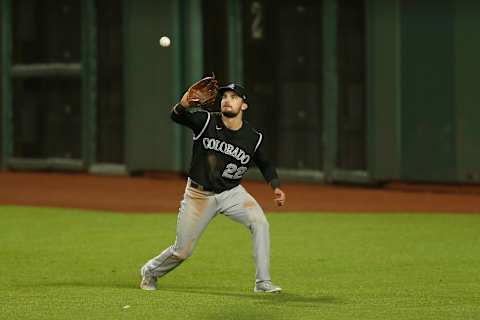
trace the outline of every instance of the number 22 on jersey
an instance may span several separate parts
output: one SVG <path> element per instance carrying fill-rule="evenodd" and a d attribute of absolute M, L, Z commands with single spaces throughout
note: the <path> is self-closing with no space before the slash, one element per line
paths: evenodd
<path fill-rule="evenodd" d="M 238 167 L 233 163 L 229 163 L 224 170 L 222 176 L 223 177 L 230 179 L 241 179 L 247 170 L 249 168 L 242 166 Z"/>

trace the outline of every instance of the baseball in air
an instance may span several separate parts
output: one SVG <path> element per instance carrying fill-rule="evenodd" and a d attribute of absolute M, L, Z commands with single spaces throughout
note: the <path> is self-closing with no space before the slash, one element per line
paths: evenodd
<path fill-rule="evenodd" d="M 166 36 L 162 36 L 159 40 L 159 42 L 160 46 L 165 47 L 169 47 L 171 43 L 171 42 L 170 38 Z"/>

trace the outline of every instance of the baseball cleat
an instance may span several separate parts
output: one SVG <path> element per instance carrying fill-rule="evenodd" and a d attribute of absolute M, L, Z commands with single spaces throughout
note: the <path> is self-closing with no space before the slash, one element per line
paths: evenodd
<path fill-rule="evenodd" d="M 254 292 L 276 293 L 280 293 L 282 290 L 282 288 L 276 285 L 272 284 L 272 282 L 270 281 L 263 281 L 256 283 L 256 284 L 254 288 Z"/>
<path fill-rule="evenodd" d="M 140 284 L 140 288 L 144 290 L 156 290 L 157 288 L 157 279 L 145 266 L 143 267 L 142 267 L 140 272 L 141 272 L 142 279 Z"/>

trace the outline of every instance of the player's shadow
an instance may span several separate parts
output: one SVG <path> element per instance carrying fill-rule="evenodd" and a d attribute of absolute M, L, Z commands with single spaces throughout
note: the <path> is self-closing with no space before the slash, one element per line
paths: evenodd
<path fill-rule="evenodd" d="M 169 286 L 165 287 L 160 287 L 159 290 L 166 291 L 188 293 L 200 294 L 204 295 L 205 294 L 217 296 L 227 296 L 253 300 L 257 301 L 259 303 L 264 303 L 276 305 L 285 305 L 303 307 L 314 307 L 320 304 L 342 304 L 344 302 L 337 298 L 330 296 L 322 295 L 312 296 L 314 295 L 307 296 L 289 292 L 273 293 L 267 293 L 239 292 L 238 289 L 217 287 L 182 287 Z"/>
<path fill-rule="evenodd" d="M 271 293 L 264 293 L 242 292 L 237 288 L 229 287 L 205 287 L 179 286 L 169 285 L 163 286 L 159 285 L 158 292 L 166 291 L 173 292 L 197 294 L 205 295 L 206 294 L 216 296 L 224 296 L 253 300 L 259 303 L 263 303 L 275 305 L 286 305 L 294 307 L 314 307 L 323 304 L 342 304 L 346 302 L 334 297 L 325 295 L 303 295 L 291 292 Z M 52 282 L 46 281 L 35 284 L 38 287 L 54 287 L 101 288 L 116 288 L 123 289 L 140 290 L 136 284 L 128 283 L 109 283 L 76 281 L 58 282 Z M 31 282 L 28 286 L 32 286 Z M 21 287 L 24 285 L 17 285 Z"/>

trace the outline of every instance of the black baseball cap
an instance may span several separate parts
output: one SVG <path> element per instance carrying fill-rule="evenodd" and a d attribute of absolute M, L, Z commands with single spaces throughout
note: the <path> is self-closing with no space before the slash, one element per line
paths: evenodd
<path fill-rule="evenodd" d="M 219 95 L 223 94 L 224 91 L 231 90 L 235 92 L 245 101 L 247 101 L 246 91 L 245 88 L 240 85 L 234 83 L 230 83 L 226 85 L 219 88 L 218 91 Z"/>

